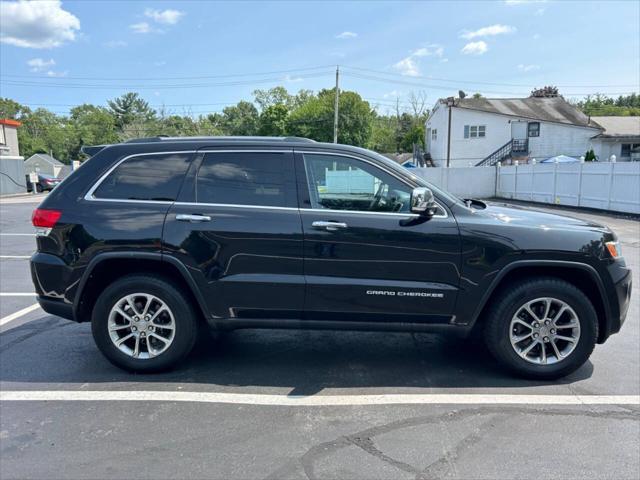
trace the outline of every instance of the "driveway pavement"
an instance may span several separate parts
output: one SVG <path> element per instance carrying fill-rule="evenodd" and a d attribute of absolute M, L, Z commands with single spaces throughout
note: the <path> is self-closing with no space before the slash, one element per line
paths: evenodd
<path fill-rule="evenodd" d="M 27 260 L 36 245 L 29 219 L 36 200 L 0 200 L 0 479 L 21 478 L 423 478 L 640 478 L 640 303 L 635 292 L 623 331 L 595 349 L 591 361 L 569 377 L 556 382 L 534 382 L 513 378 L 500 369 L 482 348 L 461 340 L 426 334 L 410 334 L 248 330 L 229 333 L 217 341 L 201 342 L 184 365 L 173 372 L 155 375 L 130 375 L 110 365 L 94 347 L 89 324 L 77 324 L 46 314 L 35 305 Z M 567 212 L 607 224 L 619 234 L 626 260 L 634 269 L 634 286 L 640 285 L 640 229 L 638 221 L 589 212 Z"/>

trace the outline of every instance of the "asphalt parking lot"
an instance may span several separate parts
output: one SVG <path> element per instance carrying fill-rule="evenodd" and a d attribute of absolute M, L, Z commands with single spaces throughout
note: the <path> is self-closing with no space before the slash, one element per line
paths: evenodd
<path fill-rule="evenodd" d="M 36 245 L 29 217 L 38 200 L 29 198 L 0 201 L 0 479 L 21 478 L 449 478 L 587 478 L 640 479 L 640 369 L 640 225 L 636 219 L 573 211 L 566 214 L 600 221 L 618 233 L 627 262 L 633 268 L 635 291 L 623 331 L 596 349 L 589 363 L 567 378 L 553 382 L 526 381 L 505 375 L 483 349 L 461 340 L 423 334 L 268 331 L 248 330 L 231 333 L 214 342 L 200 344 L 181 369 L 158 375 L 130 375 L 110 365 L 95 348 L 88 323 L 77 324 L 45 314 L 35 303 L 27 262 Z"/>

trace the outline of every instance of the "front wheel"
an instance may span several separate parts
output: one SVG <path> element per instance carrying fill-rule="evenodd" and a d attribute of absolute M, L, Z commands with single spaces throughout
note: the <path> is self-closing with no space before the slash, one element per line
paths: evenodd
<path fill-rule="evenodd" d="M 161 277 L 142 275 L 132 275 L 121 278 L 105 289 L 98 299 L 93 310 L 92 321 L 92 332 L 97 346 L 112 364 L 127 370 L 138 372 L 154 372 L 170 369 L 180 362 L 192 350 L 197 334 L 198 328 L 196 315 L 188 299 L 183 292 Z"/>
<path fill-rule="evenodd" d="M 485 329 L 485 340 L 488 348 L 495 358 L 508 368 L 521 376 L 534 379 L 557 379 L 575 371 L 587 361 L 595 346 L 598 334 L 597 315 L 591 303 L 583 292 L 568 282 L 552 278 L 537 278 L 514 284 L 510 291 L 502 295 L 488 313 Z"/>

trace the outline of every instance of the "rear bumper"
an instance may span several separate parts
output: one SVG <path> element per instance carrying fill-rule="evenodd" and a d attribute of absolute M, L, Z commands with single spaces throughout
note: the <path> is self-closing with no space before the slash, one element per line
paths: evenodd
<path fill-rule="evenodd" d="M 64 262 L 62 259 L 54 255 L 43 253 L 36 253 L 31 257 L 30 264 L 31 275 L 35 290 L 38 295 L 38 301 L 41 307 L 45 312 L 68 319 L 74 320 L 73 310 L 73 306 L 65 296 L 67 287 L 70 282 L 72 271 Z"/>

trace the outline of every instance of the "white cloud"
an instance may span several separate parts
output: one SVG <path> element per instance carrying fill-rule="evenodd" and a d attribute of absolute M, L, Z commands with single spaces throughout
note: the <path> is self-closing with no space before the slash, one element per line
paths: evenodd
<path fill-rule="evenodd" d="M 143 34 L 150 33 L 154 30 L 153 29 L 148 22 L 139 22 L 141 23 L 132 24 L 130 25 L 130 29 L 135 33 Z"/>
<path fill-rule="evenodd" d="M 154 66 L 159 67 L 164 66 L 168 63 L 166 61 L 160 60 L 161 61 L 156 61 L 154 62 Z"/>
<path fill-rule="evenodd" d="M 442 63 L 446 63 L 450 60 L 447 58 L 443 58 L 439 61 Z"/>
<path fill-rule="evenodd" d="M 289 75 L 285 75 L 285 76 L 283 79 L 284 82 L 291 83 L 295 83 L 302 82 L 303 80 L 303 78 L 299 77 L 292 77 Z"/>
<path fill-rule="evenodd" d="M 420 71 L 416 59 L 422 57 L 434 56 L 440 58 L 444 55 L 444 49 L 441 45 L 435 44 L 429 44 L 419 48 L 411 52 L 409 56 L 399 61 L 393 65 L 393 68 L 399 71 L 402 75 L 415 77 L 420 75 Z"/>
<path fill-rule="evenodd" d="M 53 59 L 45 60 L 41 58 L 34 58 L 26 62 L 29 67 L 29 71 L 36 73 L 43 73 L 49 77 L 65 77 L 68 72 L 66 71 L 62 72 L 58 72 L 50 69 L 57 64 Z"/>
<path fill-rule="evenodd" d="M 525 72 L 529 72 L 539 70 L 541 66 L 534 64 L 519 64 L 517 67 L 519 71 Z"/>
<path fill-rule="evenodd" d="M 152 19 L 156 22 L 162 24 L 172 25 L 177 23 L 186 13 L 180 11 L 171 9 L 167 9 L 162 11 L 148 8 L 144 12 L 145 16 Z"/>
<path fill-rule="evenodd" d="M 474 31 L 469 31 L 463 32 L 460 36 L 462 38 L 470 40 L 479 37 L 494 36 L 496 35 L 514 33 L 516 30 L 516 28 L 508 25 L 495 24 L 490 26 L 484 27 Z"/>
<path fill-rule="evenodd" d="M 355 38 L 359 35 L 357 33 L 349 31 L 345 31 L 335 36 L 337 37 L 334 38 L 341 39 L 348 39 Z"/>
<path fill-rule="evenodd" d="M 38 1 L 0 2 L 0 42 L 24 48 L 38 48 L 47 49 L 57 47 L 66 42 L 75 40 L 77 31 L 81 29 L 79 19 L 68 11 L 63 10 L 60 0 L 50 0 L 48 1 Z"/>
<path fill-rule="evenodd" d="M 488 48 L 486 42 L 482 41 L 478 41 L 476 42 L 472 42 L 468 43 L 462 48 L 461 53 L 468 55 L 481 55 L 487 52 Z"/>
<path fill-rule="evenodd" d="M 391 91 L 383 94 L 383 98 L 396 98 L 402 95 L 402 92 L 399 91 L 394 89 L 394 90 Z"/>
<path fill-rule="evenodd" d="M 431 44 L 420 48 L 412 52 L 412 56 L 417 57 L 434 56 L 439 57 L 443 57 L 444 50 L 442 46 L 437 44 Z"/>
<path fill-rule="evenodd" d="M 38 73 L 42 72 L 55 65 L 55 61 L 53 59 L 45 60 L 41 58 L 34 58 L 27 61 L 27 65 L 30 67 L 30 71 Z"/>
<path fill-rule="evenodd" d="M 46 73 L 47 76 L 52 77 L 66 77 L 68 73 L 67 71 L 59 72 L 48 70 Z"/>
<path fill-rule="evenodd" d="M 399 71 L 402 75 L 415 77 L 420 75 L 420 72 L 416 63 L 414 57 L 410 56 L 401 60 L 392 66 L 393 68 Z"/>
<path fill-rule="evenodd" d="M 125 47 L 127 46 L 127 42 L 120 40 L 112 40 L 104 43 L 103 44 L 105 47 L 110 48 L 116 48 Z"/>
<path fill-rule="evenodd" d="M 543 16 L 546 10 L 545 8 L 538 8 L 535 13 L 536 16 Z"/>
<path fill-rule="evenodd" d="M 540 34 L 536 33 L 537 34 L 534 34 L 532 38 L 535 40 L 537 40 L 541 38 Z"/>

